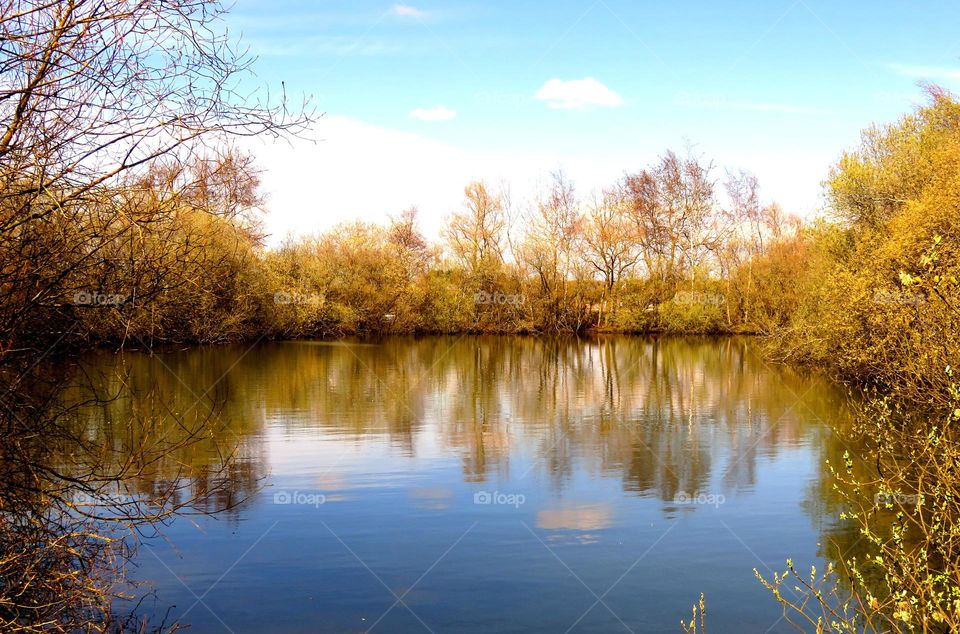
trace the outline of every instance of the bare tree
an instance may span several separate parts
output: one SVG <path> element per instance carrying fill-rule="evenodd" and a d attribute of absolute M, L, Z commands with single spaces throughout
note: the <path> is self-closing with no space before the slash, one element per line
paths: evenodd
<path fill-rule="evenodd" d="M 190 0 L 183 2 L 112 0 L 3 0 L 0 4 L 0 103 L 3 107 L 0 134 L 0 176 L 4 198 L 17 198 L 22 205 L 34 197 L 57 189 L 57 202 L 76 197 L 128 170 L 158 159 L 231 135 L 277 134 L 300 128 L 306 121 L 303 115 L 288 116 L 285 101 L 275 106 L 239 91 L 254 59 L 234 50 L 219 21 L 224 10 L 217 2 Z"/>
<path fill-rule="evenodd" d="M 691 270 L 702 264 L 709 253 L 717 248 L 721 241 L 721 221 L 715 204 L 713 183 L 710 176 L 712 165 L 702 163 L 694 157 L 682 158 L 669 150 L 652 169 L 626 175 L 617 185 L 618 193 L 632 222 L 634 235 L 641 249 L 641 256 L 649 276 L 671 284 L 689 274 Z"/>
<path fill-rule="evenodd" d="M 603 293 L 602 304 L 611 304 L 607 308 L 607 322 L 613 305 L 613 297 L 618 281 L 633 268 L 641 258 L 641 251 L 639 247 L 628 210 L 628 203 L 619 189 L 612 189 L 604 192 L 599 200 L 588 207 L 584 227 L 585 257 L 589 263 L 603 277 Z"/>
<path fill-rule="evenodd" d="M 107 411 L 113 406 L 124 408 L 124 401 L 79 377 L 55 376 L 46 368 L 18 376 L 16 394 L 7 394 L 0 409 L 0 599 L 0 630 L 13 633 L 175 631 L 177 623 L 145 623 L 135 615 L 117 614 L 114 601 L 134 598 L 125 592 L 123 572 L 140 539 L 154 536 L 163 525 L 179 515 L 206 515 L 235 508 L 258 487 L 262 474 L 240 472 L 234 458 L 245 449 L 241 440 L 221 442 L 214 438 L 225 422 L 219 418 L 219 402 L 196 403 L 189 415 L 176 416 L 155 395 L 143 395 L 142 410 L 130 411 L 121 425 L 112 425 Z M 209 461 L 193 461 L 188 456 L 209 455 Z"/>
<path fill-rule="evenodd" d="M 454 256 L 467 268 L 471 275 L 478 279 L 489 276 L 503 263 L 505 234 L 507 223 L 503 198 L 499 193 L 491 192 L 483 182 L 473 182 L 466 186 L 464 210 L 453 214 L 450 218 L 444 232 Z"/>
<path fill-rule="evenodd" d="M 527 215 L 525 236 L 517 251 L 519 260 L 536 277 L 543 312 L 539 317 L 546 327 L 558 330 L 577 330 L 583 322 L 582 302 L 573 285 L 579 287 L 581 267 L 577 265 L 581 262 L 583 218 L 573 185 L 561 171 L 552 174 L 552 185 L 546 197 L 535 201 Z"/>
<path fill-rule="evenodd" d="M 626 209 L 633 224 L 633 229 L 639 246 L 646 273 L 650 278 L 662 280 L 668 276 L 668 262 L 671 254 L 672 234 L 667 217 L 662 212 L 663 207 L 661 198 L 660 185 L 655 174 L 648 170 L 643 170 L 636 174 L 626 174 L 617 186 L 626 203 Z"/>
<path fill-rule="evenodd" d="M 662 158 L 655 170 L 660 196 L 660 212 L 668 229 L 667 274 L 685 276 L 702 263 L 705 254 L 716 245 L 713 183 L 710 177 L 711 164 L 703 165 L 694 157 L 681 158 L 669 150 Z"/>
<path fill-rule="evenodd" d="M 753 174 L 744 170 L 734 173 L 728 173 L 725 186 L 731 205 L 728 215 L 738 234 L 750 253 L 761 253 L 764 249 L 764 238 L 762 213 L 759 195 L 759 182 Z M 747 233 L 746 240 L 742 240 L 745 228 Z"/>
<path fill-rule="evenodd" d="M 49 311 L 62 297 L 61 281 L 74 271 L 96 262 L 107 245 L 100 230 L 108 224 L 115 240 L 140 230 L 114 202 L 115 188 L 158 163 L 188 165 L 224 146 L 228 136 L 297 133 L 309 120 L 309 115 L 290 111 L 282 94 L 279 101 L 240 92 L 254 59 L 234 48 L 220 20 L 224 10 L 216 1 L 114 0 L 0 0 L 0 262 L 0 304 L 3 308 L 0 336 L 6 349 L 35 345 L 14 336 L 34 326 L 47 328 L 38 338 L 57 339 L 69 329 L 72 316 Z M 231 200 L 216 201 L 225 216 L 234 214 L 245 193 L 234 191 Z M 217 160 L 224 176 L 250 165 Z M 209 182 L 218 175 L 205 174 L 202 181 Z"/>

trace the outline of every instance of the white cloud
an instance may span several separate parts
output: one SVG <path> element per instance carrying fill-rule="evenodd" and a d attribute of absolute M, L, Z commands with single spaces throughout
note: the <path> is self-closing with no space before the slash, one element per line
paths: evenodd
<path fill-rule="evenodd" d="M 591 77 L 582 79 L 565 81 L 557 78 L 548 80 L 533 96 L 539 100 L 546 101 L 551 109 L 585 109 L 593 107 L 617 107 L 623 105 L 623 100 L 621 96 L 599 81 Z"/>
<path fill-rule="evenodd" d="M 390 10 L 390 14 L 401 17 L 405 17 L 422 18 L 427 17 L 428 13 L 413 6 L 402 4 L 394 4 Z"/>
<path fill-rule="evenodd" d="M 410 45 L 405 43 L 340 36 L 312 36 L 300 37 L 290 35 L 281 40 L 251 38 L 247 43 L 256 55 L 266 57 L 285 57 L 309 54 L 327 56 L 371 56 L 392 55 L 411 51 Z"/>
<path fill-rule="evenodd" d="M 901 75 L 921 79 L 945 81 L 960 81 L 960 69 L 955 68 L 928 66 L 923 66 L 896 63 L 890 64 L 890 68 Z"/>
<path fill-rule="evenodd" d="M 752 102 L 732 101 L 721 95 L 699 94 L 682 92 L 675 95 L 674 102 L 678 106 L 725 111 L 754 112 L 809 115 L 820 115 L 829 114 L 829 111 L 820 108 L 794 104 L 774 102 Z"/>
<path fill-rule="evenodd" d="M 734 109 L 740 109 L 748 111 L 780 113 L 787 114 L 800 114 L 817 115 L 826 114 L 829 112 L 820 108 L 781 103 L 742 103 L 740 104 L 733 104 Z"/>
<path fill-rule="evenodd" d="M 409 118 L 424 121 L 434 122 L 435 121 L 447 121 L 455 119 L 457 115 L 456 111 L 443 106 L 439 106 L 431 108 L 416 108 L 408 114 Z"/>
<path fill-rule="evenodd" d="M 492 185 L 508 182 L 517 213 L 549 179 L 549 173 L 561 167 L 576 183 L 578 192 L 586 198 L 622 176 L 624 169 L 635 169 L 656 159 L 654 154 L 638 157 L 632 146 L 620 152 L 589 153 L 575 147 L 561 154 L 550 151 L 533 152 L 507 148 L 486 152 L 472 151 L 409 132 L 377 126 L 349 118 L 330 115 L 318 119 L 309 134 L 316 142 L 295 139 L 289 142 L 252 138 L 242 142 L 265 171 L 261 178 L 269 212 L 265 219 L 270 245 L 278 245 L 288 233 L 305 235 L 325 230 L 343 221 L 356 220 L 384 223 L 391 216 L 412 205 L 419 207 L 422 230 L 432 239 L 440 239 L 444 218 L 463 205 L 463 188 L 469 181 L 481 179 Z M 705 155 L 716 158 L 718 175 L 727 167 L 748 167 L 760 178 L 765 196 L 781 201 L 789 211 L 810 215 L 818 204 L 825 167 L 835 158 L 832 153 L 775 152 L 740 148 L 741 154 L 731 154 L 718 148 L 704 147 Z"/>
<path fill-rule="evenodd" d="M 625 162 L 624 158 L 608 157 L 561 156 L 512 151 L 472 152 L 413 133 L 376 126 L 350 118 L 327 115 L 318 120 L 309 135 L 318 142 L 295 140 L 291 142 L 250 139 L 246 146 L 264 169 L 262 185 L 268 197 L 266 223 L 270 245 L 279 244 L 288 233 L 303 235 L 325 230 L 340 222 L 351 220 L 386 222 L 389 216 L 413 205 L 420 209 L 422 228 L 431 239 L 439 239 L 445 217 L 462 206 L 464 186 L 473 180 L 484 180 L 492 185 L 508 181 L 516 204 L 532 195 L 539 182 L 546 182 L 551 171 L 561 167 L 569 173 L 583 193 L 607 185 L 621 175 Z"/>

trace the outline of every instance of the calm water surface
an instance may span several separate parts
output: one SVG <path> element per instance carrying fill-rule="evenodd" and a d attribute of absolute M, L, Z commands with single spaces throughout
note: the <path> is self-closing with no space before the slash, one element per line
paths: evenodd
<path fill-rule="evenodd" d="M 97 412 L 92 432 L 111 442 L 125 416 L 216 416 L 217 433 L 173 458 L 137 488 L 162 488 L 166 479 L 213 463 L 226 446 L 238 455 L 221 501 L 243 501 L 230 513 L 178 519 L 140 547 L 133 576 L 154 592 L 147 605 L 191 625 L 194 632 L 675 632 L 702 591 L 707 595 L 712 632 L 789 632 L 776 604 L 755 580 L 752 571 L 782 570 L 789 556 L 805 567 L 853 544 L 849 529 L 835 524 L 836 510 L 823 476 L 825 460 L 844 452 L 830 427 L 843 425 L 843 394 L 823 380 L 763 362 L 750 340 L 682 338 L 541 339 L 496 337 L 391 338 L 378 342 L 302 342 L 197 349 L 156 355 L 98 355 L 89 367 L 120 397 Z"/>

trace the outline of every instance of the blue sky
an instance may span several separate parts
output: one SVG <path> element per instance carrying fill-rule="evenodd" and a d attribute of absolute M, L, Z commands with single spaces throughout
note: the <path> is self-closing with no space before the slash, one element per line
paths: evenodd
<path fill-rule="evenodd" d="M 509 182 L 518 205 L 549 171 L 562 166 L 586 194 L 629 171 L 639 169 L 667 148 L 682 150 L 687 146 L 715 163 L 717 179 L 729 168 L 748 168 L 760 177 L 764 195 L 807 217 L 821 206 L 820 183 L 833 160 L 858 141 L 860 130 L 872 122 L 891 121 L 922 99 L 917 83 L 926 79 L 960 91 L 960 7 L 954 2 L 828 2 L 820 0 L 769 0 L 761 2 L 654 2 L 646 0 L 588 0 L 541 2 L 388 2 L 326 0 L 317 2 L 238 0 L 226 21 L 258 57 L 257 79 L 275 86 L 282 80 L 289 94 L 309 94 L 324 113 L 310 134 L 321 142 L 258 150 L 271 199 L 269 228 L 275 233 L 317 231 L 352 216 L 376 220 L 410 205 L 420 206 L 427 231 L 434 231 L 458 203 L 461 189 L 471 177 Z"/>

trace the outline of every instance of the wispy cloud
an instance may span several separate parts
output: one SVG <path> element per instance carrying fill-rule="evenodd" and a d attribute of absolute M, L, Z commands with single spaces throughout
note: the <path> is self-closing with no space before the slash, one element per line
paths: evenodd
<path fill-rule="evenodd" d="M 894 63 L 889 65 L 892 70 L 901 75 L 920 79 L 946 81 L 960 81 L 960 68 L 955 68 Z"/>
<path fill-rule="evenodd" d="M 748 111 L 790 114 L 800 114 L 815 115 L 826 114 L 829 112 L 820 108 L 789 104 L 781 103 L 734 103 L 730 105 L 731 109 L 736 109 Z"/>
<path fill-rule="evenodd" d="M 596 107 L 620 107 L 623 103 L 622 97 L 601 82 L 591 77 L 578 80 L 563 80 L 556 78 L 548 80 L 534 95 L 536 99 L 547 102 L 548 107 L 554 109 L 572 109 L 581 110 Z"/>
<path fill-rule="evenodd" d="M 807 115 L 818 115 L 829 114 L 829 111 L 821 108 L 795 104 L 775 102 L 754 102 L 734 101 L 728 100 L 724 95 L 711 95 L 682 92 L 675 95 L 674 103 L 679 106 L 704 109 L 749 112 L 756 112 Z"/>
<path fill-rule="evenodd" d="M 431 108 L 419 108 L 415 109 L 408 114 L 409 118 L 427 122 L 448 121 L 456 118 L 457 114 L 455 110 L 450 109 L 444 106 L 439 106 Z"/>
<path fill-rule="evenodd" d="M 402 17 L 423 18 L 427 17 L 429 13 L 414 6 L 403 4 L 394 4 L 390 10 L 390 14 L 395 16 Z"/>
<path fill-rule="evenodd" d="M 280 42 L 264 38 L 253 38 L 247 41 L 251 52 L 261 57 L 294 57 L 302 55 L 340 57 L 368 57 L 417 52 L 409 43 L 397 41 L 375 40 L 337 36 L 311 36 L 304 37 L 289 37 Z"/>

